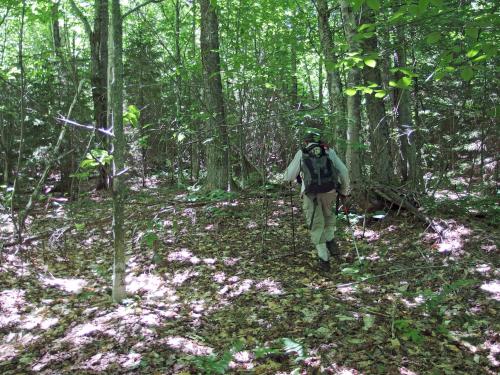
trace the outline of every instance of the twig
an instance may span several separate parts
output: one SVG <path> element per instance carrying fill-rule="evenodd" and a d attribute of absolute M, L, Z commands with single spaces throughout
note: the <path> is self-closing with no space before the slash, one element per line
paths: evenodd
<path fill-rule="evenodd" d="M 164 0 L 146 0 L 146 1 L 138 5 L 130 10 L 126 12 L 122 15 L 122 19 L 124 19 L 131 14 L 143 7 L 149 4 L 154 3 L 160 3 Z"/>
<path fill-rule="evenodd" d="M 57 118 L 56 117 L 56 121 L 60 122 L 77 127 L 84 128 L 84 129 L 93 131 L 97 131 L 106 135 L 110 137 L 114 137 L 114 135 L 109 129 L 99 128 L 89 125 L 84 125 L 68 119 L 62 116 L 61 116 Z"/>
<path fill-rule="evenodd" d="M 383 277 L 396 273 L 415 270 L 421 269 L 425 269 L 442 268 L 449 267 L 446 265 L 436 265 L 434 266 L 416 267 L 400 269 L 388 272 L 383 274 L 377 275 L 372 276 L 364 278 L 364 280 L 343 284 L 337 284 L 336 287 L 345 287 L 362 283 L 365 281 L 369 280 Z"/>

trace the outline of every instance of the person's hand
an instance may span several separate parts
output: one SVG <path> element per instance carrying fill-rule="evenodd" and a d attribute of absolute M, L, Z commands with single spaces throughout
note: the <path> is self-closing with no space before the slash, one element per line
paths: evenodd
<path fill-rule="evenodd" d="M 347 215 L 349 213 L 349 209 L 350 207 L 349 200 L 350 196 L 348 195 L 346 195 L 340 194 L 340 200 L 342 204 L 344 211 L 344 213 Z"/>

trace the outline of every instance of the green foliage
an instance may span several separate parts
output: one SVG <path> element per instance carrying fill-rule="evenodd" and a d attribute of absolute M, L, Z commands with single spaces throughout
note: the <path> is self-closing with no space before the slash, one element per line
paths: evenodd
<path fill-rule="evenodd" d="M 85 159 L 80 163 L 80 167 L 87 172 L 98 169 L 98 167 L 110 165 L 113 159 L 112 155 L 109 155 L 108 150 L 95 149 L 86 154 Z"/>
<path fill-rule="evenodd" d="M 399 334 L 403 337 L 403 339 L 411 341 L 417 344 L 421 343 L 423 341 L 423 337 L 421 331 L 417 328 L 416 328 L 415 324 L 412 320 L 406 319 L 400 319 L 394 321 L 394 326 Z"/>
<path fill-rule="evenodd" d="M 240 351 L 244 348 L 244 341 L 240 340 L 233 344 L 231 348 L 223 353 L 222 355 L 212 354 L 205 356 L 197 356 L 192 358 L 193 363 L 202 373 L 209 374 L 225 374 L 229 367 L 229 364 L 236 353 Z"/>
<path fill-rule="evenodd" d="M 124 113 L 123 118 L 123 122 L 124 124 L 132 126 L 133 128 L 137 128 L 139 121 L 140 115 L 140 111 L 137 107 L 133 105 L 129 105 L 126 112 Z"/>
<path fill-rule="evenodd" d="M 237 194 L 233 192 L 228 192 L 220 189 L 216 189 L 208 192 L 194 192 L 187 195 L 186 200 L 190 202 L 203 201 L 225 201 L 237 198 Z"/>

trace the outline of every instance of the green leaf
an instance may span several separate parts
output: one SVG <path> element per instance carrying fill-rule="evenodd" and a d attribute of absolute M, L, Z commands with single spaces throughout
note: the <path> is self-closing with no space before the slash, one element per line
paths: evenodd
<path fill-rule="evenodd" d="M 363 330 L 367 331 L 374 325 L 375 319 L 372 315 L 364 315 L 363 318 L 364 325 Z"/>
<path fill-rule="evenodd" d="M 468 58 L 472 58 L 476 56 L 480 51 L 476 49 L 472 49 L 468 51 L 466 55 Z"/>
<path fill-rule="evenodd" d="M 352 96 L 356 95 L 357 91 L 358 90 L 353 88 L 349 88 L 345 90 L 345 92 L 348 96 Z"/>
<path fill-rule="evenodd" d="M 350 0 L 351 4 L 352 4 L 353 8 L 354 11 L 358 11 L 361 7 L 364 2 L 364 0 Z"/>
<path fill-rule="evenodd" d="M 431 33 L 426 36 L 426 42 L 429 44 L 433 44 L 440 40 L 441 38 L 441 33 L 440 33 L 436 31 Z"/>
<path fill-rule="evenodd" d="M 430 0 L 430 3 L 435 6 L 440 7 L 443 5 L 443 0 Z"/>
<path fill-rule="evenodd" d="M 460 74 L 462 79 L 466 81 L 470 81 L 473 78 L 474 74 L 473 70 L 471 67 L 467 66 L 462 69 Z"/>
<path fill-rule="evenodd" d="M 485 54 L 483 55 L 482 55 L 472 60 L 475 62 L 480 62 L 485 60 L 489 57 Z"/>
<path fill-rule="evenodd" d="M 398 87 L 398 86 L 397 82 L 396 82 L 392 80 L 389 81 L 389 86 L 394 87 Z"/>
<path fill-rule="evenodd" d="M 398 85 L 401 87 L 406 88 L 410 86 L 412 82 L 412 79 L 409 77 L 405 77 L 407 76 L 403 77 L 399 80 L 398 81 Z"/>
<path fill-rule="evenodd" d="M 378 11 L 381 7 L 381 5 L 379 0 L 366 0 L 367 6 L 376 11 Z"/>
<path fill-rule="evenodd" d="M 360 338 L 351 338 L 353 339 L 348 339 L 348 342 L 352 344 L 361 344 L 365 342 L 365 340 Z"/>
<path fill-rule="evenodd" d="M 375 97 L 378 98 L 384 98 L 386 96 L 386 92 L 383 90 L 379 90 L 381 91 L 377 91 L 375 94 Z"/>
<path fill-rule="evenodd" d="M 374 59 L 364 59 L 364 63 L 368 66 L 372 68 L 375 68 L 377 64 L 376 60 Z"/>
<path fill-rule="evenodd" d="M 419 10 L 420 13 L 424 13 L 429 5 L 430 0 L 419 0 L 418 6 Z"/>
<path fill-rule="evenodd" d="M 479 33 L 479 29 L 476 27 L 470 27 L 465 29 L 465 35 L 472 40 L 477 40 Z"/>

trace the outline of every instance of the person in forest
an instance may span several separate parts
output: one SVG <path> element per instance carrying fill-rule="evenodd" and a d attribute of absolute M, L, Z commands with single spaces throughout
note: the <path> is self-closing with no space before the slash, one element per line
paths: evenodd
<path fill-rule="evenodd" d="M 338 248 L 334 238 L 335 234 L 336 214 L 333 212 L 338 193 L 341 199 L 345 201 L 349 193 L 349 177 L 347 168 L 331 147 L 322 142 L 319 131 L 314 130 L 306 133 L 304 137 L 304 147 L 297 151 L 293 159 L 287 168 L 283 176 L 284 180 L 291 183 L 294 179 L 301 184 L 301 196 L 303 200 L 303 207 L 312 242 L 316 248 L 319 259 L 320 268 L 326 271 L 330 269 L 330 256 L 337 254 Z"/>

